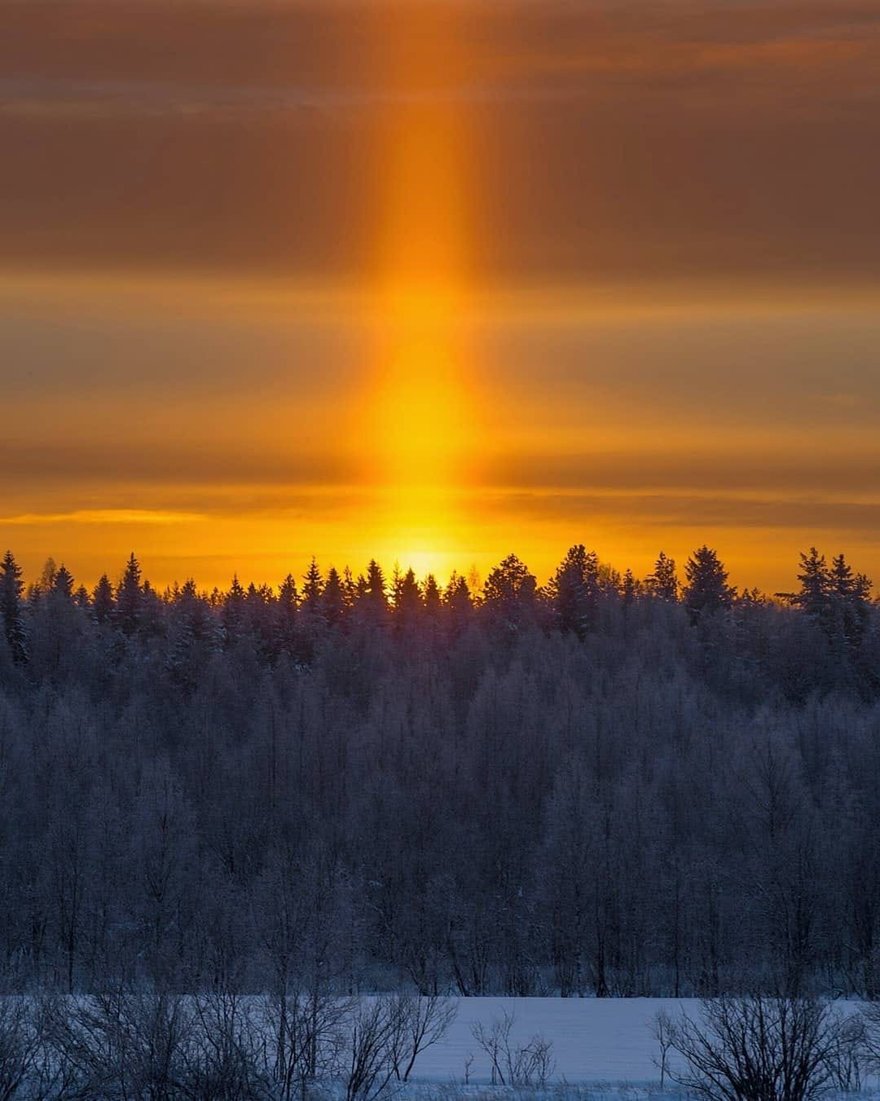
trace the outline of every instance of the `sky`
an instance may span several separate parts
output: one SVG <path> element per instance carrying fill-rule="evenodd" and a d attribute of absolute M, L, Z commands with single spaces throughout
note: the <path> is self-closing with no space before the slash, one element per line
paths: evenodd
<path fill-rule="evenodd" d="M 0 369 L 0 537 L 34 577 L 49 554 L 89 585 L 104 571 L 116 576 L 132 549 L 159 586 L 192 577 L 208 588 L 241 577 L 275 584 L 311 560 L 362 568 L 369 557 L 440 573 L 487 569 L 514 550 L 544 579 L 572 543 L 582 541 L 614 565 L 646 574 L 661 548 L 682 562 L 703 541 L 715 546 L 737 584 L 791 590 L 799 552 L 814 543 L 880 578 L 880 11 L 875 3 L 844 0 L 368 0 L 6 0 L 0 42 Z"/>

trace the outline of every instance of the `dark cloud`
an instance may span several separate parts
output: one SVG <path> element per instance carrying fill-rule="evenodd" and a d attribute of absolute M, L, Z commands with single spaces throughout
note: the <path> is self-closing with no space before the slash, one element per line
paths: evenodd
<path fill-rule="evenodd" d="M 208 499 L 214 491 L 242 487 L 266 485 L 334 487 L 358 481 L 362 474 L 346 457 L 333 453 L 305 454 L 241 441 L 238 448 L 206 444 L 201 440 L 185 443 L 178 440 L 157 440 L 154 448 L 146 448 L 140 440 L 127 447 L 118 439 L 105 446 L 78 441 L 25 443 L 0 441 L 0 466 L 9 482 L 7 501 L 19 485 L 21 496 L 42 497 L 46 489 L 61 489 L 67 498 L 95 494 L 97 499 L 112 498 L 120 489 L 128 502 L 138 498 L 143 485 L 162 486 L 166 497 L 176 500 L 175 493 L 181 487 L 193 487 L 200 500 Z M 240 504 L 241 494 L 235 493 L 235 500 Z M 195 506 L 194 497 L 186 508 Z"/>
<path fill-rule="evenodd" d="M 535 280 L 740 275 L 866 280 L 879 277 L 877 192 L 880 185 L 880 113 L 875 73 L 880 65 L 880 17 L 875 4 L 834 0 L 768 3 L 510 2 L 416 0 L 354 3 L 32 2 L 6 4 L 0 50 L 0 137 L 4 150 L 0 237 L 0 259 L 19 264 L 123 265 L 357 276 L 369 271 L 376 255 L 375 222 L 384 200 L 395 103 L 438 105 L 460 128 L 459 166 L 470 203 L 470 266 L 486 278 Z M 409 68 L 401 61 L 409 50 L 426 62 Z"/>
<path fill-rule="evenodd" d="M 623 525 L 646 533 L 661 528 L 676 532 L 677 538 L 685 530 L 707 531 L 724 528 L 739 532 L 753 531 L 744 537 L 754 553 L 755 528 L 768 532 L 787 529 L 817 533 L 831 531 L 848 539 L 855 535 L 861 540 L 880 537 L 880 504 L 874 502 L 840 501 L 811 498 L 729 496 L 722 492 L 699 495 L 667 492 L 652 494 L 535 494 L 515 493 L 484 501 L 486 512 L 514 515 L 528 523 L 543 522 L 563 523 L 588 530 L 591 525 Z"/>

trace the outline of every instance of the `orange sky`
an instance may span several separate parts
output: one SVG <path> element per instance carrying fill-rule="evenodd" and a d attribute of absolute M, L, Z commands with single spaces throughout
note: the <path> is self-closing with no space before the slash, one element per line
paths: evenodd
<path fill-rule="evenodd" d="M 585 542 L 612 564 L 646 574 L 659 548 L 681 559 L 703 540 L 716 546 L 739 584 L 791 588 L 798 551 L 813 542 L 879 577 L 880 241 L 876 196 L 880 182 L 880 21 L 874 5 L 843 0 L 717 4 L 459 0 L 81 2 L 76 5 L 11 3 L 0 49 L 0 137 L 8 154 L 0 204 L 0 359 L 5 411 L 0 432 L 0 536 L 34 576 L 49 553 L 88 583 L 136 550 L 153 580 L 225 584 L 232 573 L 273 583 L 311 558 L 361 568 L 369 556 L 435 570 L 487 568 L 514 549 L 544 578 L 572 542 Z"/>

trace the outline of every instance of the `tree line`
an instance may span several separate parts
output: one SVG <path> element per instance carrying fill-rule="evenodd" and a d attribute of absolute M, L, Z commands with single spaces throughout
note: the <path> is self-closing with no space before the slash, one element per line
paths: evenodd
<path fill-rule="evenodd" d="M 53 563 L 28 588 L 11 552 L 0 563 L 0 980 L 8 990 L 97 991 L 118 983 L 176 992 L 412 989 L 423 994 L 710 995 L 756 989 L 880 994 L 880 616 L 866 577 L 812 549 L 801 556 L 796 592 L 769 597 L 733 589 L 717 552 L 702 546 L 687 561 L 681 583 L 674 562 L 662 553 L 647 579 L 616 572 L 583 546 L 574 546 L 545 586 L 512 554 L 479 587 L 459 575 L 444 585 L 397 570 L 389 580 L 374 561 L 361 576 L 311 566 L 299 583 L 289 575 L 277 590 L 233 581 L 225 592 L 202 593 L 193 581 L 157 593 L 132 554 L 117 585 L 104 576 L 90 592 Z"/>

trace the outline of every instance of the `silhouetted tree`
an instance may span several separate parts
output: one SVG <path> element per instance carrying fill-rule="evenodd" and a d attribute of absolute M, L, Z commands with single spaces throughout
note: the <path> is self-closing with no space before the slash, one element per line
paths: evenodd
<path fill-rule="evenodd" d="M 515 554 L 511 554 L 489 573 L 483 591 L 484 607 L 491 621 L 513 631 L 535 622 L 537 609 L 537 582 L 535 577 Z"/>
<path fill-rule="evenodd" d="M 600 593 L 598 555 L 594 552 L 587 552 L 584 544 L 577 544 L 570 549 L 548 586 L 547 590 L 557 624 L 563 631 L 572 632 L 582 639 L 595 624 Z"/>
<path fill-rule="evenodd" d="M 97 583 L 92 595 L 92 608 L 95 619 L 100 624 L 108 622 L 113 614 L 115 604 L 113 587 L 107 575 L 103 574 Z"/>
<path fill-rule="evenodd" d="M 704 545 L 695 551 L 686 564 L 685 569 L 687 584 L 684 594 L 684 601 L 692 617 L 696 619 L 708 613 L 730 608 L 736 592 L 728 583 L 728 574 L 715 551 Z"/>
<path fill-rule="evenodd" d="M 656 561 L 653 573 L 647 578 L 646 587 L 649 594 L 657 599 L 673 602 L 677 600 L 679 587 L 675 560 L 667 556 L 662 550 Z"/>
<path fill-rule="evenodd" d="M 138 627 L 142 615 L 143 594 L 141 580 L 141 567 L 133 551 L 128 561 L 116 594 L 115 616 L 117 624 L 126 635 L 133 635 Z"/>
<path fill-rule="evenodd" d="M 23 585 L 21 580 L 22 572 L 11 551 L 7 550 L 0 564 L 0 602 L 6 638 L 14 661 L 21 663 L 27 660 L 27 644 L 22 603 Z"/>

